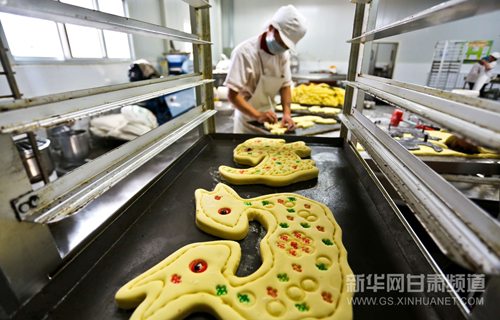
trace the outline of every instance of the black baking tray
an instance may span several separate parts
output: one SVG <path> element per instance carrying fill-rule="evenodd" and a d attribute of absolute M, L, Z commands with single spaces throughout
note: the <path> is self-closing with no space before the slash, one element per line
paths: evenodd
<path fill-rule="evenodd" d="M 114 300 L 114 295 L 120 287 L 158 263 L 178 249 L 190 243 L 219 239 L 199 230 L 195 224 L 195 190 L 201 188 L 212 190 L 221 180 L 217 170 L 220 165 L 238 166 L 233 161 L 233 149 L 240 143 L 253 136 L 240 134 L 211 134 L 204 136 L 160 175 L 157 180 L 146 188 L 117 213 L 111 223 L 101 230 L 96 231 L 95 239 L 81 250 L 80 254 L 68 258 L 66 265 L 55 274 L 49 284 L 15 315 L 13 319 L 129 319 L 133 311 L 119 309 Z M 348 261 L 355 274 L 422 274 L 433 273 L 431 267 L 388 204 L 348 145 L 340 138 L 297 137 L 286 136 L 287 141 L 305 141 L 312 150 L 312 157 L 320 171 L 318 178 L 284 187 L 271 187 L 260 185 L 232 186 L 241 197 L 245 198 L 274 193 L 296 193 L 328 205 L 342 229 L 342 239 L 348 253 Z M 462 315 L 455 306 L 404 305 L 390 306 L 354 305 L 354 319 L 461 319 Z M 248 236 L 241 241 L 243 257 L 241 264 L 246 267 L 238 270 L 238 275 L 246 275 L 256 270 L 261 263 L 256 247 L 265 231 L 258 223 L 253 223 Z M 382 291 L 357 293 L 357 297 L 395 298 L 422 295 Z M 214 319 L 208 314 L 193 314 L 188 319 Z"/>

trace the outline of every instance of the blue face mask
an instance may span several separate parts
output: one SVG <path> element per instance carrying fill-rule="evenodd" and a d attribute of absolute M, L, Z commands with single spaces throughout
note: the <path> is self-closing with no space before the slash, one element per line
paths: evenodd
<path fill-rule="evenodd" d="M 285 53 L 288 49 L 285 48 L 280 45 L 273 36 L 270 40 L 270 37 L 266 37 L 266 40 L 267 46 L 269 50 L 272 54 L 279 55 Z"/>

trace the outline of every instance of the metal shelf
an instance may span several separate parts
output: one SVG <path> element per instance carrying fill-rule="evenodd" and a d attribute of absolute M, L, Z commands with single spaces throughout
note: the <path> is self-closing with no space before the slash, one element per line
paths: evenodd
<path fill-rule="evenodd" d="M 148 23 L 141 21 L 75 6 L 51 0 L 6 0 L 0 2 L 0 11 L 4 12 L 60 22 L 103 29 L 166 39 L 188 42 L 196 44 L 211 44 L 211 42 L 199 39 L 197 35 L 184 32 L 177 30 Z"/>
<path fill-rule="evenodd" d="M 216 112 L 214 107 L 209 11 L 210 4 L 203 0 L 185 0 L 190 6 L 190 15 L 193 34 L 140 21 L 74 6 L 50 0 L 6 0 L 0 2 L 0 11 L 55 21 L 145 36 L 193 43 L 194 74 L 134 82 L 68 92 L 17 100 L 0 104 L 0 162 L 2 169 L 0 173 L 0 233 L 1 237 L 0 246 L 0 291 L 2 308 L 9 316 L 19 311 L 23 305 L 52 280 L 47 275 L 64 266 L 63 256 L 59 251 L 47 224 L 61 220 L 78 213 L 83 208 L 184 135 L 198 128 L 204 132 L 215 132 L 213 116 Z M 27 176 L 11 134 L 68 123 L 117 108 L 189 88 L 196 88 L 196 107 L 189 111 L 47 184 L 34 191 Z M 90 242 L 107 222 L 102 225 L 89 227 L 93 235 L 83 241 Z M 79 242 L 78 249 L 67 254 L 74 257 L 87 243 Z M 21 211 L 19 204 L 24 204 Z"/>
<path fill-rule="evenodd" d="M 120 148 L 115 149 L 106 154 L 74 170 L 71 174 L 65 175 L 46 186 L 24 195 L 12 203 L 17 210 L 20 220 L 44 224 L 57 222 L 71 215 L 80 208 L 84 206 L 126 177 L 136 169 L 190 131 L 215 114 L 215 110 L 204 112 L 202 107 L 198 107 L 131 141 Z M 30 201 L 34 196 L 38 199 L 38 205 L 23 213 L 18 209 L 22 204 Z"/>
<path fill-rule="evenodd" d="M 420 12 L 398 21 L 365 33 L 346 42 L 349 43 L 362 43 L 380 39 L 437 25 L 478 15 L 492 12 L 500 9 L 500 2 L 497 0 L 451 0 L 440 4 Z"/>
<path fill-rule="evenodd" d="M 476 142 L 480 145 L 500 150 L 500 103 L 489 100 L 468 97 L 428 87 L 363 74 L 364 66 L 368 62 L 370 41 L 494 11 L 500 9 L 500 2 L 495 0 L 452 0 L 428 9 L 402 20 L 374 30 L 365 32 L 374 22 L 378 0 L 373 0 L 369 5 L 357 4 L 351 46 L 347 86 L 345 103 L 341 117 L 343 125 L 341 133 L 355 151 L 358 140 L 381 171 L 441 250 L 450 260 L 476 273 L 491 275 L 492 285 L 487 286 L 483 296 L 498 295 L 498 290 L 494 283 L 500 280 L 500 222 L 478 207 L 438 174 L 368 119 L 361 114 L 365 92 L 398 107 L 405 109 L 445 128 L 457 135 Z M 484 303 L 486 305 L 472 309 L 465 305 L 458 306 L 467 318 L 480 314 L 492 315 L 493 303 Z M 441 57 L 442 69 L 455 69 L 455 61 Z M 379 187 L 384 188 L 375 173 L 372 178 Z M 457 296 L 456 288 L 450 287 L 449 294 Z M 401 214 L 398 208 L 393 208 L 397 216 Z M 436 274 L 443 271 L 437 266 Z M 391 195 L 383 193 L 389 201 Z"/>
<path fill-rule="evenodd" d="M 76 98 L 70 98 L 70 95 L 63 94 L 59 94 L 54 97 L 39 98 L 38 101 L 55 101 L 43 104 L 35 105 L 30 105 L 28 114 L 25 108 L 20 108 L 2 113 L 0 120 L 0 133 L 18 133 L 37 129 L 41 127 L 49 127 L 59 125 L 77 119 L 95 115 L 118 108 L 174 92 L 198 86 L 213 82 L 213 80 L 204 80 L 201 75 L 196 75 L 192 76 L 180 78 L 174 77 L 163 78 L 148 85 L 140 85 L 120 90 L 115 90 L 114 86 L 94 89 L 94 92 L 103 92 L 87 96 L 83 95 Z M 7 103 L 6 109 L 14 103 Z M 4 108 L 0 103 L 0 109 Z"/>
<path fill-rule="evenodd" d="M 487 110 L 463 103 L 457 102 L 440 97 L 422 94 L 406 88 L 380 81 L 375 77 L 366 78 L 360 75 L 357 82 L 345 81 L 346 84 L 364 91 L 369 94 L 388 102 L 396 106 L 401 107 L 432 121 L 460 136 L 464 136 L 485 146 L 500 150 L 500 128 L 497 123 L 500 123 L 500 112 Z M 500 103 L 497 103 L 497 108 L 500 108 Z"/>

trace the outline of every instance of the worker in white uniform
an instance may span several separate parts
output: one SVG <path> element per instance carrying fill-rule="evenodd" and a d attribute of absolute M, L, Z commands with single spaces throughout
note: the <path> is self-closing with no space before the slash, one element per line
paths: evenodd
<path fill-rule="evenodd" d="M 280 8 L 265 26 L 264 33 L 243 42 L 234 49 L 231 55 L 231 64 L 224 85 L 229 88 L 228 98 L 235 109 L 234 122 L 234 133 L 256 133 L 244 124 L 249 121 L 256 120 L 260 123 L 276 123 L 278 119 L 274 111 L 274 97 L 280 93 L 283 110 L 282 127 L 286 126 L 288 131 L 294 130 L 296 126 L 291 117 L 290 107 L 291 103 L 291 87 L 292 82 L 291 75 L 289 49 L 295 52 L 297 42 L 305 36 L 307 19 L 291 4 Z"/>
<path fill-rule="evenodd" d="M 480 91 L 480 96 L 484 96 L 484 91 L 486 86 L 490 81 L 493 75 L 494 69 L 500 56 L 500 52 L 494 52 L 489 55 L 487 59 L 483 58 L 476 64 L 473 67 L 464 81 L 468 83 L 471 90 Z"/>

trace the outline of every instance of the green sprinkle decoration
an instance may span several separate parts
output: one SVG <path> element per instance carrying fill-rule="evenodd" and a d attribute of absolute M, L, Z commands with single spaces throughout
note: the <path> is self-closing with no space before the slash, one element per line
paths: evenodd
<path fill-rule="evenodd" d="M 283 168 L 282 172 L 286 172 L 288 170 L 284 169 Z"/>
<path fill-rule="evenodd" d="M 289 280 L 289 276 L 288 278 L 287 273 L 282 273 L 284 274 L 278 274 L 277 277 L 278 278 L 280 282 L 288 282 Z"/>
<path fill-rule="evenodd" d="M 252 153 L 247 153 L 247 155 L 252 155 Z"/>
<path fill-rule="evenodd" d="M 270 147 L 266 145 L 265 147 L 268 148 Z"/>
<path fill-rule="evenodd" d="M 249 304 L 250 303 L 250 299 L 249 299 L 247 294 L 242 294 L 238 293 L 237 295 L 237 299 L 238 298 L 240 303 L 245 303 Z"/>
<path fill-rule="evenodd" d="M 290 213 L 295 213 L 295 210 L 293 209 L 288 209 L 286 210 Z"/>
<path fill-rule="evenodd" d="M 276 164 L 281 165 L 283 164 L 280 162 L 276 162 Z"/>
<path fill-rule="evenodd" d="M 286 223 L 280 223 L 280 225 L 279 223 L 280 227 L 284 228 L 288 228 L 290 226 Z"/>
<path fill-rule="evenodd" d="M 260 170 L 256 170 L 255 173 L 260 173 Z"/>
<path fill-rule="evenodd" d="M 304 228 L 310 228 L 311 226 L 307 223 L 300 223 L 300 225 Z"/>
<path fill-rule="evenodd" d="M 297 200 L 296 199 L 295 197 L 287 197 L 289 201 L 293 202 Z"/>
<path fill-rule="evenodd" d="M 280 154 L 280 153 L 276 153 L 277 156 L 282 154 Z"/>
<path fill-rule="evenodd" d="M 250 202 L 245 201 L 244 204 L 248 206 L 251 206 L 253 204 Z"/>
<path fill-rule="evenodd" d="M 225 285 L 218 285 L 216 286 L 217 296 L 222 296 L 227 294 L 227 290 Z"/>
<path fill-rule="evenodd" d="M 322 242 L 327 245 L 329 246 L 333 245 L 333 242 L 329 239 L 322 239 Z"/>
<path fill-rule="evenodd" d="M 296 163 L 300 163 L 300 161 L 296 161 Z"/>
<path fill-rule="evenodd" d="M 265 206 L 270 204 L 270 202 L 266 200 L 264 200 L 263 202 L 262 200 L 262 205 Z"/>
<path fill-rule="evenodd" d="M 304 312 L 309 310 L 309 306 L 304 302 L 301 304 L 298 303 L 294 305 L 298 308 L 299 311 Z"/>
<path fill-rule="evenodd" d="M 322 264 L 316 264 L 316 267 L 320 270 L 325 271 L 329 269 L 323 264 L 325 263 L 320 263 Z"/>
<path fill-rule="evenodd" d="M 229 172 L 234 171 L 231 169 L 226 170 Z"/>

